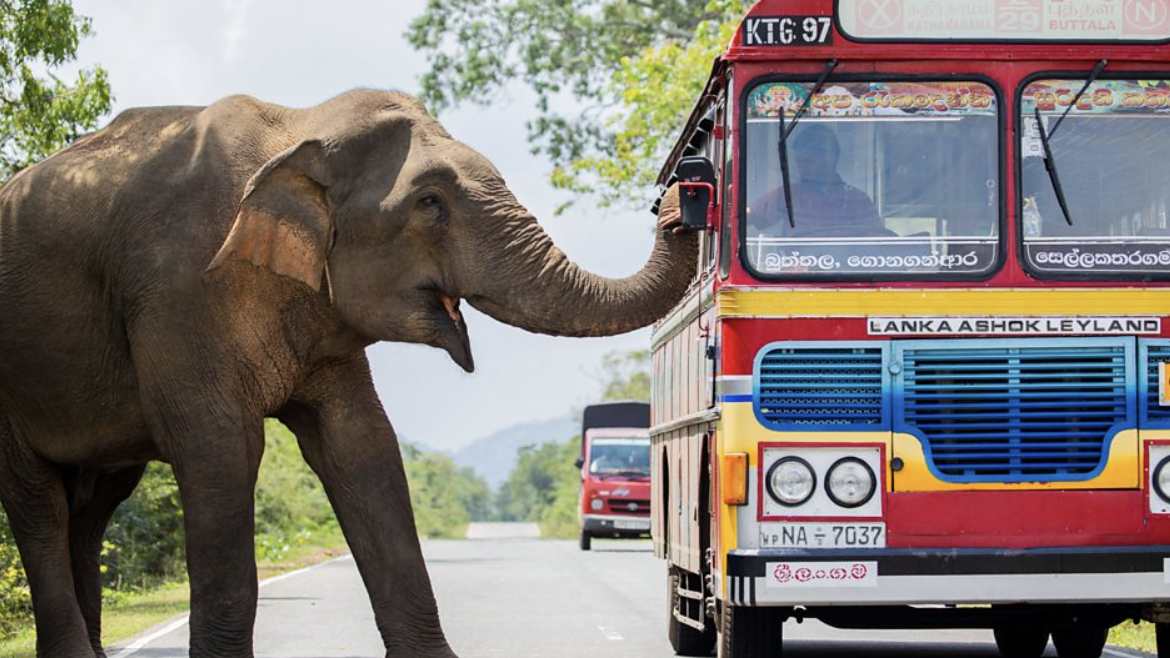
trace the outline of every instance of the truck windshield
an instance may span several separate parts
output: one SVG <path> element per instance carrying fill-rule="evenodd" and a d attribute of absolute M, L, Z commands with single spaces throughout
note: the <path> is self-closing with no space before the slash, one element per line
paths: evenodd
<path fill-rule="evenodd" d="M 786 141 L 793 215 L 789 222 L 779 147 L 780 126 L 794 118 L 814 84 L 805 82 L 767 82 L 754 86 L 747 99 L 745 139 L 745 255 L 748 267 L 763 279 L 902 278 L 919 275 L 977 278 L 988 275 L 997 261 L 1000 196 L 999 122 L 997 95 L 988 85 L 975 82 L 831 82 L 813 97 L 808 110 Z"/>
<path fill-rule="evenodd" d="M 1021 215 L 1024 264 L 1036 275 L 1057 278 L 1146 278 L 1170 275 L 1170 224 L 1166 218 L 1170 199 L 1170 169 L 1159 164 L 1162 151 L 1170 146 L 1170 80 L 1095 80 L 1072 109 L 1070 104 L 1085 80 L 1045 79 L 1028 83 L 1021 98 Z M 1051 153 L 1059 164 L 1060 186 L 1067 201 L 1068 217 L 1061 211 L 1057 193 L 1045 168 L 1043 146 L 1036 118 L 1036 109 L 1048 134 Z M 1059 118 L 1068 109 L 1068 115 L 1053 132 Z"/>
<path fill-rule="evenodd" d="M 590 453 L 589 474 L 601 476 L 622 475 L 634 477 L 650 475 L 650 445 L 649 438 L 611 437 L 593 437 L 590 442 Z"/>

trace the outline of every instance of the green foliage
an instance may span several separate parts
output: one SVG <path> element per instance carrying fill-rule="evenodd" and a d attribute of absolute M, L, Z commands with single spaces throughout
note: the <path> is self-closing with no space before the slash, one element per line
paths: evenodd
<path fill-rule="evenodd" d="M 75 14 L 69 0 L 0 0 L 0 180 L 7 179 L 16 171 L 61 148 L 96 126 L 99 118 L 110 111 L 112 97 L 105 70 L 97 67 L 81 70 L 72 81 L 63 80 L 55 74 L 56 70 L 75 59 L 79 40 L 91 33 L 91 20 Z"/>
<path fill-rule="evenodd" d="M 603 382 L 602 401 L 636 400 L 645 401 L 650 400 L 650 353 L 648 349 L 623 352 L 611 351 L 603 356 L 601 367 Z"/>
<path fill-rule="evenodd" d="M 178 487 L 169 466 L 159 463 L 151 463 L 148 467 L 134 494 L 121 505 L 111 521 L 105 536 L 106 547 L 102 559 L 104 585 L 109 590 L 142 590 L 166 581 L 183 578 L 185 573 L 185 548 L 183 530 L 183 514 Z"/>
<path fill-rule="evenodd" d="M 256 489 L 256 552 L 259 560 L 280 561 L 293 546 L 307 543 L 316 533 L 334 531 L 338 525 L 330 504 L 316 475 L 304 460 L 295 436 L 277 420 L 267 419 L 265 427 L 266 441 Z"/>
<path fill-rule="evenodd" d="M 0 639 L 5 639 L 27 624 L 32 613 L 31 600 L 28 584 L 6 517 L 0 509 Z"/>
<path fill-rule="evenodd" d="M 748 3 L 743 0 L 641 0 L 429 0 L 425 12 L 412 22 L 406 36 L 414 46 L 427 54 L 432 68 L 421 78 L 423 100 L 436 112 L 461 103 L 491 104 L 505 84 L 518 79 L 537 94 L 538 117 L 527 125 L 533 153 L 547 154 L 554 166 L 549 179 L 555 187 L 593 196 L 604 206 L 619 203 L 638 206 L 701 91 L 715 57 L 724 49 Z"/>
<path fill-rule="evenodd" d="M 490 494 L 486 482 L 475 474 L 473 469 L 465 467 L 460 468 L 449 457 L 437 453 L 425 452 L 410 444 L 403 444 L 403 452 L 417 529 L 421 536 L 433 538 L 462 538 L 468 523 L 474 520 L 486 520 L 490 515 Z"/>
<path fill-rule="evenodd" d="M 576 509 L 580 488 L 580 473 L 573 463 L 580 454 L 580 436 L 566 444 L 546 443 L 539 446 L 532 445 L 521 448 L 516 464 L 508 479 L 501 487 L 498 497 L 498 507 L 501 518 L 506 521 L 540 522 L 544 536 L 573 536 L 576 528 Z"/>

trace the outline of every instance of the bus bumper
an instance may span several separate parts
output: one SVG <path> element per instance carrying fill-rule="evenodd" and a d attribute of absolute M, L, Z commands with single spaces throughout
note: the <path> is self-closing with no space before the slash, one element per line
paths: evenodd
<path fill-rule="evenodd" d="M 590 515 L 584 515 L 582 521 L 585 530 L 596 536 L 642 536 L 650 533 L 650 518 L 645 516 Z"/>
<path fill-rule="evenodd" d="M 728 553 L 724 598 L 733 605 L 785 606 L 798 605 L 870 605 L 1000 603 L 1108 603 L 1170 601 L 1170 546 L 1144 546 L 1140 547 L 1090 547 L 1012 550 L 980 549 L 878 549 L 869 550 L 743 549 Z"/>

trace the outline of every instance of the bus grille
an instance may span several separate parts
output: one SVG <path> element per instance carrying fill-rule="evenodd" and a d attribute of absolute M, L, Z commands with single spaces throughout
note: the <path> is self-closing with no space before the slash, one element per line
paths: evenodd
<path fill-rule="evenodd" d="M 904 363 L 901 421 L 925 437 L 929 458 L 943 478 L 956 481 L 1052 481 L 1093 473 L 1104 461 L 1109 436 L 1120 423 L 1133 423 L 1127 397 L 1127 353 L 1120 341 L 1110 344 L 1025 347 L 906 348 L 901 352 Z"/>
<path fill-rule="evenodd" d="M 883 401 L 883 356 L 881 348 L 792 348 L 778 347 L 768 351 L 761 357 L 757 372 L 757 412 L 764 424 L 774 429 L 797 425 L 804 430 L 818 425 L 834 428 L 875 426 L 884 424 Z"/>
<path fill-rule="evenodd" d="M 1164 407 L 1159 405 L 1159 387 L 1158 362 L 1170 362 L 1170 344 L 1149 343 L 1148 348 L 1146 388 L 1145 394 L 1146 400 L 1146 416 L 1145 420 L 1160 427 L 1170 426 L 1170 407 Z"/>

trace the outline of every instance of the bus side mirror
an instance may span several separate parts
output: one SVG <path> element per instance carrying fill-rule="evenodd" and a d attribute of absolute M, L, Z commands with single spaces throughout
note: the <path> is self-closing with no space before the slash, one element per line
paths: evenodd
<path fill-rule="evenodd" d="M 583 457 L 577 457 L 574 463 L 574 464 L 577 469 L 581 469 L 584 465 L 584 461 Z"/>
<path fill-rule="evenodd" d="M 715 171 L 712 163 L 706 156 L 688 156 L 681 159 L 676 168 L 676 175 L 679 181 L 680 195 L 680 206 L 683 228 L 694 231 L 712 229 L 718 224 L 715 185 Z"/>

